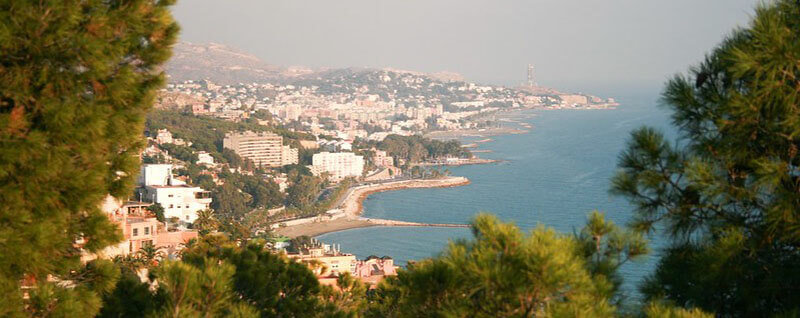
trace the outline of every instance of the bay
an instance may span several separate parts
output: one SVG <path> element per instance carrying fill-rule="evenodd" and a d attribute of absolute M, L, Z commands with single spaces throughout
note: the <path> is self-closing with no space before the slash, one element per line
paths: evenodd
<path fill-rule="evenodd" d="M 436 189 L 411 189 L 379 193 L 369 196 L 364 204 L 364 216 L 368 217 L 430 223 L 467 223 L 479 212 L 489 212 L 495 214 L 504 221 L 511 221 L 527 231 L 542 224 L 568 234 L 580 230 L 589 212 L 596 209 L 605 213 L 607 218 L 622 226 L 629 221 L 633 213 L 631 206 L 623 199 L 609 194 L 610 180 L 616 170 L 617 157 L 624 147 L 632 130 L 645 125 L 670 132 L 668 112 L 656 107 L 657 95 L 653 92 L 634 92 L 617 98 L 620 105 L 616 110 L 546 110 L 526 111 L 520 120 L 533 126 L 531 133 L 491 137 L 493 141 L 480 144 L 480 149 L 489 149 L 492 153 L 480 153 L 481 157 L 503 160 L 497 164 L 450 167 L 452 174 L 469 178 L 472 184 L 460 187 Z M 461 228 L 430 228 L 374 227 L 337 232 L 318 236 L 320 240 L 341 245 L 343 251 L 352 253 L 362 258 L 372 255 L 393 257 L 400 266 L 409 261 L 435 256 L 445 248 L 449 240 L 471 237 L 469 230 Z M 664 246 L 664 239 L 659 236 L 650 237 L 653 252 L 641 261 L 628 263 L 620 270 L 625 280 L 624 288 L 634 294 L 635 286 L 654 266 L 660 247 Z"/>

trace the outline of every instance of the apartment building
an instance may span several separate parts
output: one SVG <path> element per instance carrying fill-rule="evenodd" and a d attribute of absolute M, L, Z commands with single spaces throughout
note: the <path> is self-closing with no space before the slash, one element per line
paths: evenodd
<path fill-rule="evenodd" d="M 281 166 L 290 165 L 299 163 L 299 153 L 298 149 L 292 148 L 288 145 L 282 146 L 281 159 Z"/>
<path fill-rule="evenodd" d="M 361 177 L 364 167 L 364 161 L 363 156 L 359 156 L 349 152 L 329 153 L 331 152 L 322 152 L 313 155 L 312 160 L 312 165 L 310 169 L 316 176 L 325 173 L 331 174 L 330 175 L 331 180 L 337 181 L 347 177 Z"/>
<path fill-rule="evenodd" d="M 296 164 L 299 160 L 299 156 L 297 150 L 283 145 L 283 137 L 273 133 L 267 132 L 257 132 L 247 131 L 245 132 L 231 132 L 226 135 L 223 141 L 223 147 L 234 151 L 243 158 L 252 160 L 256 165 L 270 167 L 278 167 L 289 164 Z"/>

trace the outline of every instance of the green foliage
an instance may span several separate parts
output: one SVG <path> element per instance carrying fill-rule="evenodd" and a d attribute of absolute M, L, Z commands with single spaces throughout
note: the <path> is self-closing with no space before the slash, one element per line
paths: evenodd
<path fill-rule="evenodd" d="M 204 236 L 212 232 L 217 230 L 219 226 L 219 222 L 216 218 L 213 210 L 209 209 L 205 209 L 197 212 L 197 217 L 193 224 L 193 228 L 197 230 L 200 236 Z"/>
<path fill-rule="evenodd" d="M 294 177 L 293 176 L 291 185 L 287 189 L 287 206 L 292 206 L 302 210 L 307 211 L 311 209 L 316 201 L 322 188 L 322 181 L 319 177 L 304 175 L 298 175 Z"/>
<path fill-rule="evenodd" d="M 466 149 L 462 147 L 460 142 L 456 140 L 443 141 L 431 139 L 420 136 L 411 136 L 389 135 L 382 141 L 376 144 L 379 149 L 387 151 L 388 155 L 392 156 L 397 160 L 402 159 L 409 163 L 416 163 L 432 159 L 442 158 L 450 156 L 464 158 L 470 157 L 471 153 Z"/>
<path fill-rule="evenodd" d="M 643 128 L 635 131 L 619 162 L 620 171 L 613 181 L 613 191 L 628 198 L 636 206 L 637 214 L 633 226 L 640 231 L 651 231 L 658 227 L 663 228 L 674 240 L 663 256 L 655 272 L 642 287 L 647 299 L 665 298 L 685 307 L 695 306 L 725 316 L 766 316 L 797 312 L 800 305 L 800 293 L 791 292 L 800 282 L 800 184 L 798 151 L 800 131 L 800 38 L 800 2 L 784 0 L 760 6 L 748 28 L 735 31 L 687 76 L 677 76 L 669 81 L 663 94 L 663 103 L 673 111 L 672 118 L 685 144 L 674 145 L 653 129 Z"/>
<path fill-rule="evenodd" d="M 604 214 L 598 211 L 593 211 L 589 216 L 587 223 L 580 233 L 575 237 L 583 257 L 586 261 L 590 274 L 596 277 L 602 277 L 613 284 L 611 300 L 618 305 L 624 300 L 619 291 L 619 286 L 623 283 L 618 271 L 620 266 L 631 260 L 635 260 L 649 253 L 647 242 L 641 233 L 621 229 L 612 222 L 605 220 Z"/>
<path fill-rule="evenodd" d="M 300 139 L 315 140 L 312 135 L 299 132 L 294 132 L 280 127 L 260 125 L 256 119 L 237 122 L 227 121 L 223 119 L 206 116 L 201 116 L 170 110 L 154 110 L 147 115 L 147 130 L 153 132 L 159 129 L 167 129 L 176 137 L 192 142 L 192 148 L 208 152 L 216 158 L 220 158 L 219 154 L 223 154 L 222 142 L 226 133 L 234 131 L 244 131 L 248 130 L 258 132 L 269 131 L 285 137 L 285 144 L 289 144 L 298 149 Z"/>
<path fill-rule="evenodd" d="M 196 163 L 198 159 L 198 155 L 193 152 L 195 151 L 191 148 L 186 146 L 174 144 L 162 144 L 158 146 L 166 152 L 171 156 L 179 160 L 192 164 Z"/>
<path fill-rule="evenodd" d="M 184 253 L 184 261 L 199 267 L 210 262 L 214 262 L 218 259 L 225 263 L 233 265 L 236 269 L 233 278 L 234 290 L 241 299 L 250 304 L 260 312 L 261 317 L 326 317 L 342 315 L 336 308 L 328 304 L 321 298 L 322 290 L 316 278 L 306 265 L 289 260 L 283 255 L 275 254 L 264 248 L 263 242 L 253 242 L 242 248 L 222 240 L 221 242 L 201 242 Z"/>
<path fill-rule="evenodd" d="M 423 316 L 464 317 L 590 316 L 594 317 L 613 316 L 615 308 L 607 299 L 614 288 L 601 276 L 593 277 L 588 270 L 579 245 L 572 237 L 557 234 L 552 230 L 540 227 L 525 235 L 515 225 L 499 222 L 494 216 L 483 214 L 478 216 L 473 223 L 474 240 L 464 240 L 452 242 L 441 256 L 409 265 L 408 269 L 400 272 L 397 277 L 389 278 L 383 282 L 373 296 L 370 315 L 405 317 Z"/>
<path fill-rule="evenodd" d="M 122 274 L 113 291 L 103 296 L 103 306 L 97 317 L 144 317 L 154 314 L 158 308 L 164 306 L 165 300 L 162 293 L 159 298 L 151 292 L 149 284 L 141 281 L 139 277 L 134 272 L 122 267 Z"/>
<path fill-rule="evenodd" d="M 651 302 L 645 306 L 643 313 L 645 317 L 652 318 L 711 318 L 715 316 L 696 308 L 686 309 L 663 304 L 659 302 Z"/>
<path fill-rule="evenodd" d="M 162 164 L 167 163 L 167 161 L 165 157 L 159 153 L 154 156 L 143 155 L 142 158 L 142 163 L 145 164 Z"/>
<path fill-rule="evenodd" d="M 226 183 L 218 187 L 212 192 L 212 207 L 216 212 L 219 218 L 223 220 L 242 220 L 251 209 L 249 205 L 252 200 L 251 196 L 241 191 L 241 190 L 231 183 Z"/>
<path fill-rule="evenodd" d="M 166 221 L 164 213 L 165 211 L 163 207 L 160 203 L 154 203 L 149 206 L 145 209 L 147 210 L 155 216 L 159 222 L 164 222 Z"/>
<path fill-rule="evenodd" d="M 158 295 L 165 299 L 165 305 L 155 313 L 160 317 L 215 317 L 235 315 L 240 315 L 246 317 L 258 317 L 256 310 L 239 301 L 233 287 L 233 276 L 236 268 L 228 264 L 215 262 L 211 260 L 200 266 L 194 266 L 181 262 L 166 262 L 155 270 L 154 276 L 158 281 Z"/>
<path fill-rule="evenodd" d="M 57 278 L 82 269 L 79 260 L 81 252 L 75 242 L 84 237 L 86 251 L 95 252 L 120 239 L 118 229 L 99 211 L 99 205 L 107 194 L 122 198 L 129 194 L 138 172 L 138 155 L 143 145 L 142 133 L 145 113 L 151 105 L 157 90 L 164 83 L 160 67 L 168 58 L 178 30 L 170 15 L 169 8 L 173 1 L 138 1 L 122 4 L 115 2 L 92 0 L 78 2 L 53 0 L 44 2 L 4 1 L 0 7 L 0 150 L 0 272 L 1 316 L 30 315 L 93 316 L 99 308 L 98 291 L 88 287 L 79 279 L 73 281 L 75 288 L 64 288 L 44 281 L 49 274 Z M 28 299 L 23 299 L 19 284 L 24 277 L 38 280 L 38 287 Z"/>
<path fill-rule="evenodd" d="M 336 288 L 329 286 L 322 286 L 321 295 L 332 307 L 336 308 L 343 313 L 348 313 L 352 316 L 361 316 L 366 314 L 367 304 L 367 286 L 357 278 L 351 276 L 347 271 L 337 277 Z"/>

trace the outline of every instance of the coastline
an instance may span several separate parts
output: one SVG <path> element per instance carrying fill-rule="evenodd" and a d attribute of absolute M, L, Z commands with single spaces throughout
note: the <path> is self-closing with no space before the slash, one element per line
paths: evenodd
<path fill-rule="evenodd" d="M 471 182 L 466 177 L 446 177 L 438 179 L 418 179 L 376 184 L 351 188 L 348 192 L 340 207 L 341 211 L 339 217 L 326 219 L 318 218 L 306 223 L 280 227 L 273 230 L 277 234 L 290 237 L 305 236 L 316 236 L 328 233 L 351 229 L 378 226 L 416 226 L 439 227 L 466 227 L 462 224 L 428 224 L 390 220 L 364 218 L 360 216 L 363 211 L 363 203 L 369 195 L 380 192 L 417 188 L 446 188 L 467 185 Z"/>
<path fill-rule="evenodd" d="M 364 218 L 360 216 L 364 209 L 363 203 L 371 194 L 389 191 L 418 188 L 441 188 L 462 186 L 471 183 L 466 177 L 444 177 L 446 178 L 421 180 L 421 179 L 392 182 L 356 187 L 349 189 L 341 204 L 337 207 L 341 212 L 324 217 L 316 217 L 305 223 L 278 227 L 273 230 L 277 234 L 290 237 L 305 236 L 317 236 L 329 233 L 359 228 L 379 226 L 415 226 L 438 227 L 468 227 L 464 224 L 428 224 L 393 220 Z M 502 112 L 499 116 L 503 122 L 519 125 L 521 128 L 503 127 L 430 132 L 424 136 L 435 139 L 457 139 L 465 137 L 477 137 L 486 139 L 476 141 L 476 145 L 494 141 L 488 137 L 503 135 L 524 134 L 530 132 L 533 127 L 522 120 L 536 116 L 528 113 L 526 108 L 512 111 Z M 477 158 L 473 158 L 469 162 L 426 164 L 420 164 L 424 166 L 454 166 L 476 164 L 486 164 L 499 162 L 502 160 Z M 479 150 L 475 152 L 492 152 L 487 150 Z"/>

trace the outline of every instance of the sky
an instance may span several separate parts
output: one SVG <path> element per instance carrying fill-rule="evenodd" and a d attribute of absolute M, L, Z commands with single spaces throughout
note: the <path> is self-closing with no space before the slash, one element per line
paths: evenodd
<path fill-rule="evenodd" d="M 459 73 L 469 80 L 488 84 L 515 85 L 525 81 L 527 64 L 534 64 L 536 80 L 540 85 L 577 90 L 588 87 L 635 87 L 661 84 L 669 77 L 696 63 L 737 26 L 746 26 L 754 11 L 756 0 L 403 0 L 181 0 L 173 9 L 174 16 L 181 25 L 181 40 L 196 43 L 218 42 L 254 54 L 268 63 L 283 66 L 336 67 L 386 67 L 425 72 L 449 71 Z"/>

